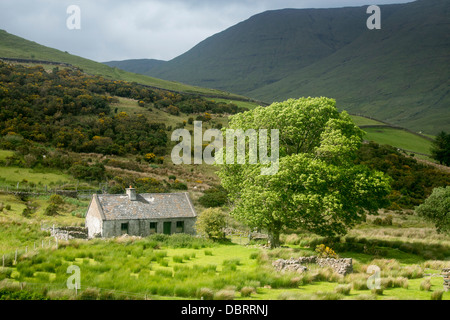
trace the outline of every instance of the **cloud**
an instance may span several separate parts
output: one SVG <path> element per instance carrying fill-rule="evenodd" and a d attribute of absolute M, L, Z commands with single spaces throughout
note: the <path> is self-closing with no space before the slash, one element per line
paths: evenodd
<path fill-rule="evenodd" d="M 254 15 L 263 11 L 286 8 L 318 8 L 369 5 L 371 1 L 365 0 L 233 0 L 226 1 L 220 0 L 133 0 L 129 1 L 113 0 L 37 0 L 33 1 L 19 0 L 1 0 L 0 5 L 0 28 L 35 42 L 98 61 L 119 60 L 139 58 L 152 58 L 169 60 L 185 52 L 204 39 Z M 67 15 L 66 10 L 69 5 L 78 5 L 81 9 L 81 30 L 68 30 L 66 26 Z M 410 0 L 377 0 L 377 4 L 410 2 Z"/>

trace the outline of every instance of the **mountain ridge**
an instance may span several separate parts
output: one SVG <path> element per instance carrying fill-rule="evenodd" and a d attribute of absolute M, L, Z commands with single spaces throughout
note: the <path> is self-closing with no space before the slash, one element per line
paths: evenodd
<path fill-rule="evenodd" d="M 191 84 L 225 90 L 267 102 L 277 101 L 304 96 L 326 96 L 336 99 L 339 108 L 373 117 L 415 130 L 434 134 L 446 128 L 450 122 L 449 97 L 450 27 L 450 2 L 441 0 L 420 0 L 404 4 L 380 5 L 382 30 L 368 30 L 366 23 L 369 16 L 366 12 L 367 6 L 329 9 L 287 9 L 267 11 L 256 15 L 204 40 L 185 53 L 169 61 L 151 68 L 150 75 L 168 80 L 175 80 Z"/>

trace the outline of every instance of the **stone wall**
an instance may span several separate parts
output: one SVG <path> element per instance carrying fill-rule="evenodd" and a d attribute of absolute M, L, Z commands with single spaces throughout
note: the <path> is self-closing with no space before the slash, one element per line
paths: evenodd
<path fill-rule="evenodd" d="M 297 259 L 292 258 L 288 260 L 281 259 L 277 260 L 272 264 L 277 271 L 286 271 L 299 272 L 299 273 L 307 271 L 307 267 L 304 265 L 312 264 L 316 264 L 322 267 L 331 267 L 337 274 L 345 275 L 353 272 L 352 258 L 335 259 L 333 258 L 321 258 L 314 256 L 309 257 L 301 257 Z"/>
<path fill-rule="evenodd" d="M 442 270 L 442 274 L 444 279 L 443 287 L 444 285 L 444 290 L 448 292 L 450 291 L 450 268 L 447 268 Z"/>
<path fill-rule="evenodd" d="M 52 237 L 55 237 L 62 240 L 79 239 L 87 239 L 88 237 L 88 232 L 86 228 L 80 227 L 59 227 L 55 228 L 50 228 L 49 230 Z"/>

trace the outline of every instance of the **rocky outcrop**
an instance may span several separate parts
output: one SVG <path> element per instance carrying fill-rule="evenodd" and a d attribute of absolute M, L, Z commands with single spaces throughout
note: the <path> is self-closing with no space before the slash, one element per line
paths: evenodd
<path fill-rule="evenodd" d="M 297 259 L 292 258 L 288 260 L 278 259 L 272 264 L 275 269 L 280 272 L 284 271 L 297 272 L 301 273 L 308 270 L 305 265 L 312 264 L 316 264 L 322 267 L 329 267 L 333 269 L 337 274 L 345 275 L 353 272 L 352 258 L 335 259 L 333 258 L 321 258 L 314 256 L 308 257 L 301 257 Z"/>

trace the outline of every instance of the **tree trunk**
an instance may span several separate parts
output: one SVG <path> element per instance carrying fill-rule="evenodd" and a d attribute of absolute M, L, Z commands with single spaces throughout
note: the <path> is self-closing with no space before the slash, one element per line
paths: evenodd
<path fill-rule="evenodd" d="M 273 230 L 269 231 L 269 237 L 270 247 L 271 249 L 275 248 L 280 247 L 280 238 L 279 240 L 280 235 L 280 231 L 278 230 Z"/>

